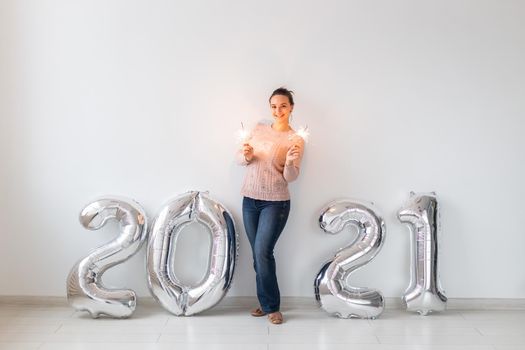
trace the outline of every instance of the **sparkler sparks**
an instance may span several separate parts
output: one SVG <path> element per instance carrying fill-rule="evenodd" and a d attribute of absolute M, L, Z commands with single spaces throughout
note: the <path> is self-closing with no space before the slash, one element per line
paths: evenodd
<path fill-rule="evenodd" d="M 304 127 L 299 128 L 293 136 L 297 136 L 302 138 L 303 139 L 305 143 L 309 141 L 308 140 L 310 133 L 308 130 L 308 126 L 307 125 Z"/>
<path fill-rule="evenodd" d="M 241 121 L 241 130 L 240 128 L 237 132 L 237 136 L 239 143 L 243 143 L 243 144 L 247 142 L 249 138 L 249 132 L 246 130 L 245 129 L 243 124 Z"/>

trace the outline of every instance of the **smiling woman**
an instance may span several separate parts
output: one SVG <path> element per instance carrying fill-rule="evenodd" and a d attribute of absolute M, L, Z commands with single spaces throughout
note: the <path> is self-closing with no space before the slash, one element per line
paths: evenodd
<path fill-rule="evenodd" d="M 300 164 L 304 149 L 304 142 L 302 138 L 297 136 L 289 124 L 290 116 L 294 106 L 294 102 L 292 92 L 284 88 L 279 88 L 272 93 L 269 100 L 270 106 L 274 121 L 271 125 L 258 124 L 244 144 L 238 153 L 239 163 L 247 167 L 244 181 L 241 191 L 243 197 L 243 219 L 246 232 L 251 246 L 256 274 L 257 294 L 260 306 L 251 311 L 251 315 L 256 317 L 268 315 L 269 321 L 274 324 L 279 324 L 283 322 L 283 317 L 280 311 L 280 294 L 276 274 L 276 266 L 273 252 L 276 243 L 286 224 L 290 208 L 290 195 L 288 189 L 288 183 L 294 181 L 299 175 Z"/>

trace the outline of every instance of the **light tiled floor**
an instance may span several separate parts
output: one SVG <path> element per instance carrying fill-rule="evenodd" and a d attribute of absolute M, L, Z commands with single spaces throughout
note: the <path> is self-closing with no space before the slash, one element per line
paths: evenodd
<path fill-rule="evenodd" d="M 313 349 L 362 350 L 475 350 L 525 350 L 525 311 L 479 310 L 460 311 L 453 310 L 425 317 L 395 309 L 388 309 L 376 320 L 339 319 L 330 317 L 310 302 L 284 302 L 282 307 L 286 322 L 278 326 L 269 324 L 266 318 L 254 318 L 248 315 L 248 304 L 225 302 L 210 310 L 194 317 L 175 317 L 154 303 L 146 303 L 139 306 L 132 318 L 126 320 L 102 319 L 93 320 L 84 312 L 77 312 L 66 306 L 0 304 L 0 349 L 106 349 L 128 350 L 171 349 L 183 350 L 194 349 L 223 349 L 308 350 Z"/>

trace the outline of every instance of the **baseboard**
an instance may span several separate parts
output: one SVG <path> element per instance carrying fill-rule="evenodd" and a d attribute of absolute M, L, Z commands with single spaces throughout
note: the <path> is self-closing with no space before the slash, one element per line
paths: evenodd
<path fill-rule="evenodd" d="M 0 306 L 5 305 L 15 305 L 38 306 L 40 307 L 45 306 L 62 306 L 67 305 L 67 300 L 65 296 L 22 296 L 4 295 L 0 295 Z"/>
<path fill-rule="evenodd" d="M 525 298 L 448 298 L 447 309 L 452 310 L 525 310 Z M 0 296 L 0 306 L 5 305 L 20 305 L 40 307 L 48 306 L 66 306 L 67 302 L 66 298 L 62 296 Z M 236 296 L 234 297 L 227 297 L 222 300 L 220 305 L 224 307 L 250 307 L 257 304 L 257 299 L 253 296 Z M 289 307 L 318 307 L 314 298 L 304 297 L 282 297 L 282 305 Z M 385 297 L 385 309 L 404 309 L 404 304 L 400 298 L 392 297 Z M 154 298 L 150 296 L 139 297 L 138 302 L 139 305 L 153 305 L 157 304 Z"/>
<path fill-rule="evenodd" d="M 456 309 L 457 310 L 525 310 L 525 298 L 479 298 L 448 298 L 447 308 L 452 310 Z"/>

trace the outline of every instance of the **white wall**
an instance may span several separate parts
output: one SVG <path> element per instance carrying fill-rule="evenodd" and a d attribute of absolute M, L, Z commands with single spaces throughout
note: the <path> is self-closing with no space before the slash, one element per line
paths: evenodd
<path fill-rule="evenodd" d="M 353 237 L 351 232 L 329 237 L 317 227 L 318 209 L 335 198 L 350 197 L 372 200 L 382 209 L 387 225 L 387 240 L 380 255 L 351 279 L 352 284 L 379 288 L 387 296 L 401 296 L 409 280 L 409 232 L 394 216 L 410 191 L 437 191 L 441 198 L 443 227 L 441 279 L 449 297 L 525 298 L 525 233 L 523 228 L 525 163 L 525 83 L 525 3 L 521 1 L 387 1 L 123 1 L 0 1 L 0 191 L 0 295 L 65 295 L 65 277 L 75 261 L 116 235 L 116 224 L 95 232 L 86 231 L 77 223 L 81 206 L 100 194 L 120 194 L 139 200 L 152 218 L 169 198 L 188 190 L 207 190 L 234 213 L 241 236 L 241 251 L 231 295 L 254 295 L 255 289 L 249 249 L 242 227 L 239 190 L 244 170 L 233 163 L 234 135 L 241 120 L 250 125 L 269 115 L 267 99 L 273 88 L 284 85 L 296 91 L 295 126 L 308 124 L 311 134 L 300 179 L 291 186 L 293 201 L 289 223 L 276 251 L 282 295 L 313 296 L 313 280 L 322 263 Z M 143 251 L 127 263 L 109 271 L 106 280 L 113 285 L 130 287 L 147 296 Z M 201 271 L 191 266 L 189 273 Z"/>

